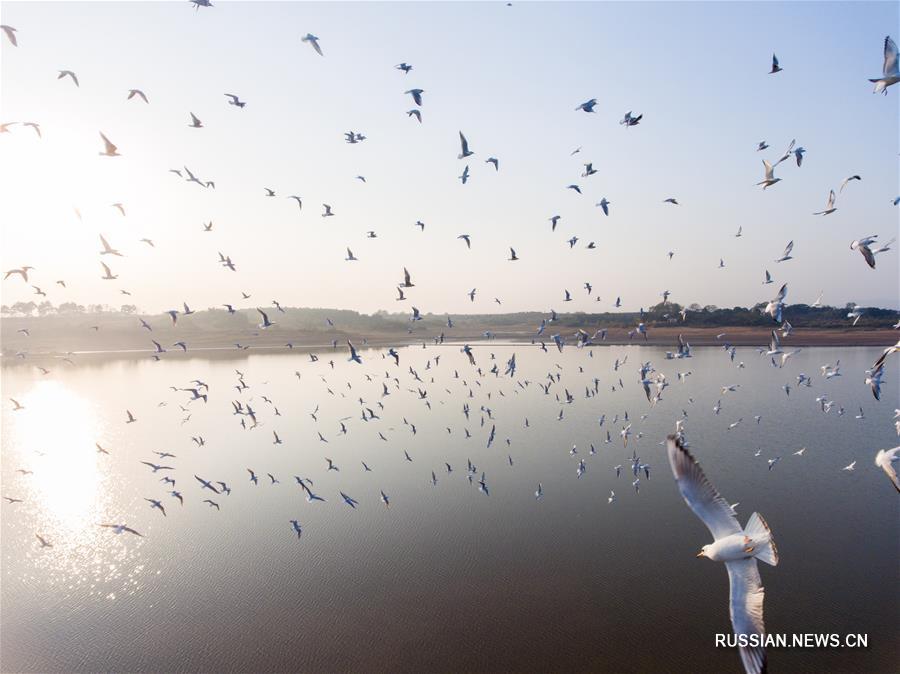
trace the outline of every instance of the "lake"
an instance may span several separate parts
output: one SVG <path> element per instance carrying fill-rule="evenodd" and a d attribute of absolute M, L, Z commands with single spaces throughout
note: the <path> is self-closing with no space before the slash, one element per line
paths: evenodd
<path fill-rule="evenodd" d="M 359 349 L 364 363 L 347 362 L 347 349 L 282 355 L 241 352 L 168 358 L 73 356 L 74 364 L 10 361 L 2 366 L 2 494 L 24 502 L 2 504 L 1 669 L 6 672 L 169 671 L 475 671 L 738 672 L 741 663 L 734 649 L 714 647 L 715 633 L 730 633 L 727 574 L 723 565 L 694 557 L 712 537 L 679 496 L 661 442 L 682 417 L 693 452 L 723 496 L 737 507 L 741 524 L 757 509 L 771 525 L 781 558 L 776 568 L 761 564 L 768 633 L 867 633 L 866 649 L 772 649 L 773 672 L 896 672 L 898 647 L 898 499 L 893 486 L 872 461 L 877 450 L 899 444 L 892 421 L 897 404 L 898 360 L 889 361 L 880 403 L 863 381 L 880 348 L 802 349 L 780 370 L 752 348 L 738 348 L 734 361 L 720 348 L 696 348 L 692 359 L 665 360 L 665 348 L 617 346 L 543 351 L 529 344 L 483 343 L 472 347 L 481 376 L 456 345 L 399 348 L 399 366 L 381 350 Z M 655 407 L 645 397 L 636 369 L 647 360 L 666 376 L 670 384 Z M 633 448 L 650 469 L 635 492 L 630 459 Z M 293 476 L 307 477 L 325 502 L 308 503 Z M 208 384 L 208 404 L 172 388 L 195 387 L 191 379 Z M 230 495 L 204 490 L 193 475 L 228 484 Z M 100 523 L 126 523 L 144 535 L 115 534 Z M 825 380 L 819 367 L 840 359 L 840 376 Z M 234 413 L 233 400 L 252 407 L 258 421 Z M 627 449 L 620 435 L 626 412 L 632 425 Z M 513 378 L 502 374 L 513 352 L 519 365 Z M 171 474 L 184 504 L 159 479 Z M 815 399 L 823 395 L 836 404 L 826 414 Z M 796 386 L 801 371 L 813 378 L 810 388 Z M 171 467 L 155 474 L 141 460 Z M 342 502 L 341 491 L 359 501 L 355 509 Z M 166 517 L 144 498 L 161 499 Z M 299 541 L 289 520 L 303 525 Z M 36 533 L 53 545 L 42 550 Z M 766 460 L 782 457 L 770 472 Z M 483 471 L 487 493 L 477 485 Z"/>

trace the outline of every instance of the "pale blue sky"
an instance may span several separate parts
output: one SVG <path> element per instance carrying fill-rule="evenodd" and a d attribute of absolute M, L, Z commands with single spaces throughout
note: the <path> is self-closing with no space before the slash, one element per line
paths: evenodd
<path fill-rule="evenodd" d="M 762 286 L 765 268 L 790 287 L 788 302 L 812 302 L 822 290 L 825 303 L 898 306 L 898 252 L 885 252 L 872 272 L 848 243 L 864 235 L 897 236 L 899 85 L 876 97 L 867 78 L 880 76 L 884 35 L 899 35 L 897 3 L 423 3 L 226 3 L 195 12 L 188 3 L 3 3 L 0 20 L 19 29 L 19 48 L 2 41 L 0 121 L 40 121 L 45 139 L 18 125 L 0 137 L 0 213 L 3 269 L 33 264 L 35 280 L 55 301 L 122 303 L 121 287 L 144 309 L 278 302 L 288 305 L 400 310 L 455 313 L 504 310 L 608 310 L 617 295 L 627 310 L 652 305 L 666 288 L 677 302 L 746 306 L 770 298 L 777 286 Z M 762 158 L 776 159 L 793 137 L 808 151 L 802 168 L 786 161 L 775 172 L 783 181 L 762 193 Z M 100 281 L 100 232 L 127 256 L 107 260 L 120 281 Z M 474 151 L 469 184 L 461 186 L 457 130 L 464 130 Z M 817 218 L 829 190 L 853 173 L 863 176 L 839 194 L 836 214 Z M 214 192 L 180 181 L 166 170 L 185 165 L 218 185 Z M 37 297 L 15 278 L 1 286 L 3 303 Z M 425 89 L 422 126 L 406 116 L 412 87 Z M 404 266 L 414 275 L 409 303 L 394 302 Z M 122 158 L 99 157 L 101 128 L 119 146 Z M 626 129 L 617 122 L 628 109 L 645 115 L 640 127 Z M 299 39 L 309 31 L 320 37 L 324 59 Z M 342 134 L 351 129 L 368 135 L 364 144 L 346 145 Z M 124 99 L 130 87 L 145 90 L 151 105 Z M 779 265 L 773 261 L 793 238 L 795 259 Z M 238 274 L 218 267 L 218 250 L 234 258 Z M 82 87 L 54 78 L 64 68 L 77 72 Z M 595 115 L 573 110 L 589 97 L 599 99 Z M 224 91 L 248 101 L 243 111 L 225 104 Z M 604 196 L 613 203 L 608 219 L 593 205 Z M 581 288 L 587 280 L 604 301 L 595 303 Z M 767 75 L 774 50 L 785 71 Z M 189 111 L 198 115 L 206 128 L 189 129 Z M 597 176 L 580 178 L 586 161 L 593 161 Z M 336 217 L 320 218 L 323 201 L 333 205 Z M 392 67 L 403 60 L 415 66 L 407 76 Z M 489 155 L 500 158 L 499 174 L 483 162 Z M 551 234 L 548 217 L 562 215 L 558 230 Z M 471 233 L 472 251 L 454 237 Z M 302 213 L 285 195 L 304 197 Z M 264 198 L 263 186 L 275 188 L 278 198 Z M 154 250 L 137 241 L 145 235 L 157 243 Z M 239 302 L 241 289 L 254 294 L 250 303 Z M 108 205 L 125 203 L 125 219 Z M 465 295 L 473 286 L 479 290 L 474 305 Z M 348 245 L 360 261 L 344 262 Z M 506 262 L 511 245 L 522 260 Z M 573 251 L 565 241 L 573 234 L 580 238 Z M 564 187 L 581 184 L 583 197 Z M 661 203 L 674 195 L 682 207 Z M 576 301 L 562 304 L 564 288 Z M 754 151 L 763 138 L 772 148 Z"/>

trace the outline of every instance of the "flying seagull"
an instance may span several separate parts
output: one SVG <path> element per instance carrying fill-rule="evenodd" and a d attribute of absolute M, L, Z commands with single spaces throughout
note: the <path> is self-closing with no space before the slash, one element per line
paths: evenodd
<path fill-rule="evenodd" d="M 900 67 L 898 67 L 898 49 L 896 43 L 887 35 L 884 42 L 884 53 L 883 74 L 881 78 L 875 79 L 868 80 L 876 84 L 873 93 L 883 92 L 886 96 L 888 87 L 900 81 Z"/>
<path fill-rule="evenodd" d="M 832 213 L 837 210 L 834 204 L 836 196 L 833 190 L 834 189 L 830 190 L 824 210 L 818 212 L 814 212 L 813 215 L 827 215 Z"/>
<path fill-rule="evenodd" d="M 121 156 L 117 151 L 117 146 L 112 143 L 102 132 L 100 132 L 101 139 L 102 139 L 105 147 L 103 152 L 98 153 L 103 156 L 115 157 L 116 156 Z"/>
<path fill-rule="evenodd" d="M 126 100 L 130 100 L 136 96 L 140 97 L 145 103 L 149 103 L 147 97 L 144 92 L 138 89 L 130 89 Z"/>
<path fill-rule="evenodd" d="M 667 440 L 667 455 L 680 492 L 687 504 L 708 528 L 714 539 L 712 544 L 704 545 L 697 556 L 725 562 L 730 581 L 730 615 L 735 635 L 765 635 L 763 616 L 764 591 L 756 562 L 757 558 L 773 566 L 778 564 L 778 554 L 768 525 L 758 513 L 752 514 L 745 528 L 741 527 L 728 503 L 718 493 L 678 436 L 670 435 Z M 738 647 L 745 671 L 749 674 L 763 674 L 767 668 L 767 658 L 764 648 L 759 644 Z"/>
<path fill-rule="evenodd" d="M 773 185 L 781 180 L 780 178 L 774 178 L 774 166 L 766 160 L 762 160 L 764 165 L 765 173 L 764 179 L 756 185 L 762 185 L 764 190 L 768 187 Z"/>
<path fill-rule="evenodd" d="M 422 94 L 425 91 L 421 89 L 412 89 L 405 92 L 406 94 L 410 94 L 413 98 L 416 105 L 420 107 L 422 106 Z"/>
<path fill-rule="evenodd" d="M 224 96 L 229 98 L 228 104 L 241 108 L 245 107 L 246 103 L 245 101 L 240 101 L 237 95 L 225 93 Z"/>
<path fill-rule="evenodd" d="M 460 130 L 459 135 L 461 146 L 461 152 L 458 156 L 458 159 L 462 159 L 466 157 L 470 156 L 475 153 L 469 150 L 467 139 Z"/>
<path fill-rule="evenodd" d="M 305 36 L 301 37 L 301 41 L 309 43 L 312 47 L 320 56 L 324 56 L 324 55 L 318 41 L 320 39 L 309 32 Z"/>
<path fill-rule="evenodd" d="M 13 46 L 17 46 L 17 39 L 15 33 L 17 29 L 13 27 L 6 25 L 0 25 L 0 29 L 5 33 L 10 42 Z"/>
<path fill-rule="evenodd" d="M 771 69 L 769 74 L 775 74 L 783 70 L 780 66 L 777 56 L 773 52 L 772 59 L 772 64 Z"/>
<path fill-rule="evenodd" d="M 58 75 L 57 79 L 62 79 L 67 76 L 69 76 L 77 87 L 81 87 L 80 86 L 78 79 L 76 75 L 73 71 L 69 70 L 60 70 Z"/>

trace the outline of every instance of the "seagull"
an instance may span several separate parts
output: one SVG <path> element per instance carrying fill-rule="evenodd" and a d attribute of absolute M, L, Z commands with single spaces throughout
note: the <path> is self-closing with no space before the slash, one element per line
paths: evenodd
<path fill-rule="evenodd" d="M 362 365 L 362 359 L 358 354 L 355 348 L 348 339 L 347 342 L 350 352 L 350 357 L 347 361 L 352 361 Z"/>
<path fill-rule="evenodd" d="M 884 53 L 883 74 L 881 78 L 868 80 L 876 84 L 873 93 L 879 93 L 883 91 L 887 96 L 887 88 L 892 85 L 900 81 L 900 68 L 898 68 L 898 49 L 896 43 L 887 35 L 884 42 Z"/>
<path fill-rule="evenodd" d="M 111 529 L 113 534 L 119 535 L 123 533 L 130 533 L 138 536 L 143 538 L 143 535 L 134 529 L 129 527 L 125 524 L 100 524 L 99 526 Z"/>
<path fill-rule="evenodd" d="M 117 151 L 117 146 L 112 143 L 102 132 L 100 132 L 101 139 L 102 139 L 105 147 L 103 152 L 98 153 L 103 156 L 115 157 L 116 156 L 121 156 Z"/>
<path fill-rule="evenodd" d="M 874 254 L 870 247 L 877 240 L 877 235 L 872 235 L 853 241 L 850 245 L 850 250 L 858 250 L 861 254 L 870 268 L 875 269 L 876 262 Z"/>
<path fill-rule="evenodd" d="M 767 141 L 763 140 L 758 143 L 757 151 L 761 151 L 766 149 L 770 146 L 765 142 Z"/>
<path fill-rule="evenodd" d="M 349 247 L 345 250 L 347 250 L 347 257 L 344 259 L 347 261 L 358 261 L 358 257 L 357 259 L 352 252 Z"/>
<path fill-rule="evenodd" d="M 769 74 L 775 74 L 783 70 L 780 66 L 777 56 L 773 52 L 772 59 L 772 65 Z"/>
<path fill-rule="evenodd" d="M 404 62 L 395 66 L 395 68 L 402 71 L 407 75 L 409 71 L 413 69 L 413 66 Z"/>
<path fill-rule="evenodd" d="M 637 117 L 633 117 L 631 110 L 624 115 L 623 120 L 620 120 L 620 124 L 626 126 L 626 128 L 632 126 L 639 124 L 643 116 L 642 114 L 638 115 Z"/>
<path fill-rule="evenodd" d="M 594 109 L 597 103 L 597 99 L 593 98 L 575 107 L 575 111 L 582 110 L 587 113 L 591 113 L 595 112 Z"/>
<path fill-rule="evenodd" d="M 834 206 L 835 198 L 835 194 L 833 190 L 830 190 L 827 200 L 826 205 L 824 210 L 818 212 L 814 212 L 813 215 L 827 215 L 833 213 L 838 209 Z"/>
<path fill-rule="evenodd" d="M 461 152 L 458 156 L 458 159 L 462 159 L 473 155 L 475 153 L 470 151 L 468 145 L 467 139 L 461 131 L 459 131 L 459 135 L 461 146 Z"/>
<path fill-rule="evenodd" d="M 792 259 L 791 254 L 794 243 L 792 239 L 786 246 L 783 253 L 781 257 L 775 260 L 776 264 L 777 263 L 785 261 Z"/>
<path fill-rule="evenodd" d="M 246 103 L 245 101 L 240 101 L 237 95 L 226 93 L 223 95 L 230 99 L 227 104 L 241 108 L 245 107 Z"/>
<path fill-rule="evenodd" d="M 537 500 L 541 500 L 544 496 L 543 492 L 542 483 L 539 482 L 538 487 L 534 494 Z"/>
<path fill-rule="evenodd" d="M 517 257 L 516 252 L 511 246 L 510 249 L 510 256 L 508 260 L 509 261 L 518 261 L 520 258 Z"/>
<path fill-rule="evenodd" d="M 846 466 L 842 468 L 842 470 L 851 472 L 855 470 L 855 466 L 857 462 L 856 460 L 855 460 Z"/>
<path fill-rule="evenodd" d="M 40 543 L 41 544 L 41 548 L 51 548 L 54 546 L 39 534 L 35 534 L 37 539 Z"/>
<path fill-rule="evenodd" d="M 875 465 L 881 468 L 891 481 L 897 491 L 900 492 L 900 482 L 895 468 L 894 463 L 900 460 L 900 446 L 887 450 L 882 449 L 877 452 L 875 459 Z"/>
<path fill-rule="evenodd" d="M 768 187 L 773 185 L 781 180 L 780 178 L 774 178 L 774 167 L 766 160 L 762 160 L 765 168 L 765 176 L 763 180 L 755 185 L 762 185 L 764 190 Z"/>
<path fill-rule="evenodd" d="M 861 181 L 861 177 L 858 175 L 853 175 L 844 179 L 840 185 L 839 192 L 842 192 L 845 186 L 849 183 L 854 180 Z"/>
<path fill-rule="evenodd" d="M 422 106 L 422 95 L 425 91 L 421 89 L 412 89 L 405 92 L 404 93 L 411 95 L 416 105 L 420 107 Z M 419 118 L 421 122 L 421 118 L 419 117 Z"/>
<path fill-rule="evenodd" d="M 331 206 L 327 204 L 323 204 L 323 208 L 325 209 L 324 214 L 323 212 L 322 217 L 330 217 L 335 215 L 332 211 L 332 207 Z"/>
<path fill-rule="evenodd" d="M 324 56 L 321 48 L 318 42 L 319 38 L 310 33 L 307 33 L 306 36 L 301 37 L 301 41 L 309 43 L 312 47 L 320 56 Z"/>
<path fill-rule="evenodd" d="M 609 208 L 608 208 L 611 203 L 604 196 L 600 202 L 595 205 L 601 208 L 605 216 L 609 216 Z"/>
<path fill-rule="evenodd" d="M 707 479 L 699 465 L 685 447 L 681 438 L 670 434 L 667 440 L 667 454 L 680 492 L 687 504 L 708 528 L 714 539 L 712 544 L 704 545 L 697 556 L 725 562 L 730 582 L 730 614 L 735 635 L 764 635 L 763 611 L 764 591 L 756 562 L 757 558 L 773 566 L 778 564 L 778 554 L 768 525 L 758 513 L 751 515 L 746 527 L 742 528 L 735 517 L 731 508 Z M 767 658 L 764 648 L 758 644 L 738 647 L 747 674 L 761 674 L 767 670 Z"/>
<path fill-rule="evenodd" d="M 6 25 L 0 25 L 0 29 L 5 33 L 10 42 L 13 46 L 17 46 L 17 39 L 15 33 L 17 30 L 16 28 Z"/>
<path fill-rule="evenodd" d="M 188 126 L 192 128 L 203 128 L 203 125 L 200 119 L 196 117 L 196 115 L 192 112 L 190 112 L 191 122 Z"/>
<path fill-rule="evenodd" d="M 76 75 L 73 71 L 67 70 L 59 70 L 57 79 L 62 79 L 67 76 L 69 76 L 77 87 L 80 87 L 78 79 Z"/>
<path fill-rule="evenodd" d="M 675 205 L 680 205 L 677 199 L 673 198 L 669 197 L 671 198 L 664 199 L 662 203 L 669 203 Z"/>
<path fill-rule="evenodd" d="M 155 508 L 160 510 L 164 516 L 166 516 L 166 512 L 164 507 L 160 501 L 153 499 L 147 498 L 143 499 L 151 504 L 151 508 Z"/>
<path fill-rule="evenodd" d="M 457 178 L 461 180 L 461 181 L 464 186 L 467 182 L 469 177 L 469 167 L 467 164 L 464 168 L 463 173 Z"/>
<path fill-rule="evenodd" d="M 105 274 L 100 279 L 107 280 L 114 280 L 118 278 L 118 275 L 113 275 L 110 269 L 105 263 L 102 262 L 100 263 L 104 270 Z"/>
<path fill-rule="evenodd" d="M 422 118 L 421 111 L 420 111 L 416 109 L 414 109 L 407 111 L 408 118 L 409 117 L 415 117 L 421 125 L 422 121 Z"/>
<path fill-rule="evenodd" d="M 122 255 L 118 250 L 112 248 L 107 241 L 101 233 L 100 238 L 103 249 L 100 253 L 102 255 L 108 254 L 122 257 Z"/>
<path fill-rule="evenodd" d="M 130 89 L 126 100 L 130 100 L 136 96 L 141 98 L 145 103 L 149 103 L 147 97 L 144 92 L 138 89 Z"/>
<path fill-rule="evenodd" d="M 258 313 L 262 316 L 263 322 L 257 326 L 261 329 L 266 329 L 270 327 L 276 323 L 270 321 L 266 313 L 261 310 L 262 309 L 257 308 Z"/>
<path fill-rule="evenodd" d="M 490 163 L 494 165 L 496 171 L 500 170 L 499 169 L 499 161 L 497 158 L 493 157 L 489 157 L 489 158 L 485 160 L 485 163 Z"/>

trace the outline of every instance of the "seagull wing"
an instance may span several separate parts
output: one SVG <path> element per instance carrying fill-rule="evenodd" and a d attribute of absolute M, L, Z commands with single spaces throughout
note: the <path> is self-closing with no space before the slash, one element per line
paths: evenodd
<path fill-rule="evenodd" d="M 117 147 L 100 131 L 100 135 L 105 145 L 106 153 L 114 153 L 117 151 Z"/>
<path fill-rule="evenodd" d="M 467 140 L 462 132 L 460 130 L 459 134 L 461 145 L 462 154 L 465 155 L 469 152 Z"/>
<path fill-rule="evenodd" d="M 899 493 L 900 491 L 900 482 L 898 478 L 897 472 L 893 465 L 895 461 L 900 460 L 900 455 L 897 454 L 900 452 L 900 446 L 889 450 L 880 450 L 876 456 L 876 465 L 880 466 L 888 476 Z"/>
<path fill-rule="evenodd" d="M 884 77 L 896 76 L 900 75 L 900 68 L 898 68 L 898 48 L 895 42 L 889 36 L 885 38 L 884 49 L 884 58 L 883 73 Z"/>
<path fill-rule="evenodd" d="M 730 583 L 730 614 L 734 632 L 739 635 L 764 634 L 763 610 L 764 592 L 755 558 L 726 562 Z M 747 646 L 738 648 L 745 671 L 749 674 L 760 674 L 767 669 L 767 657 L 763 646 Z"/>
<path fill-rule="evenodd" d="M 708 480 L 700 467 L 679 438 L 670 434 L 667 440 L 667 453 L 679 490 L 687 504 L 704 523 L 713 535 L 715 540 L 735 533 L 740 533 L 742 529 L 726 501 L 719 494 L 715 488 Z"/>

